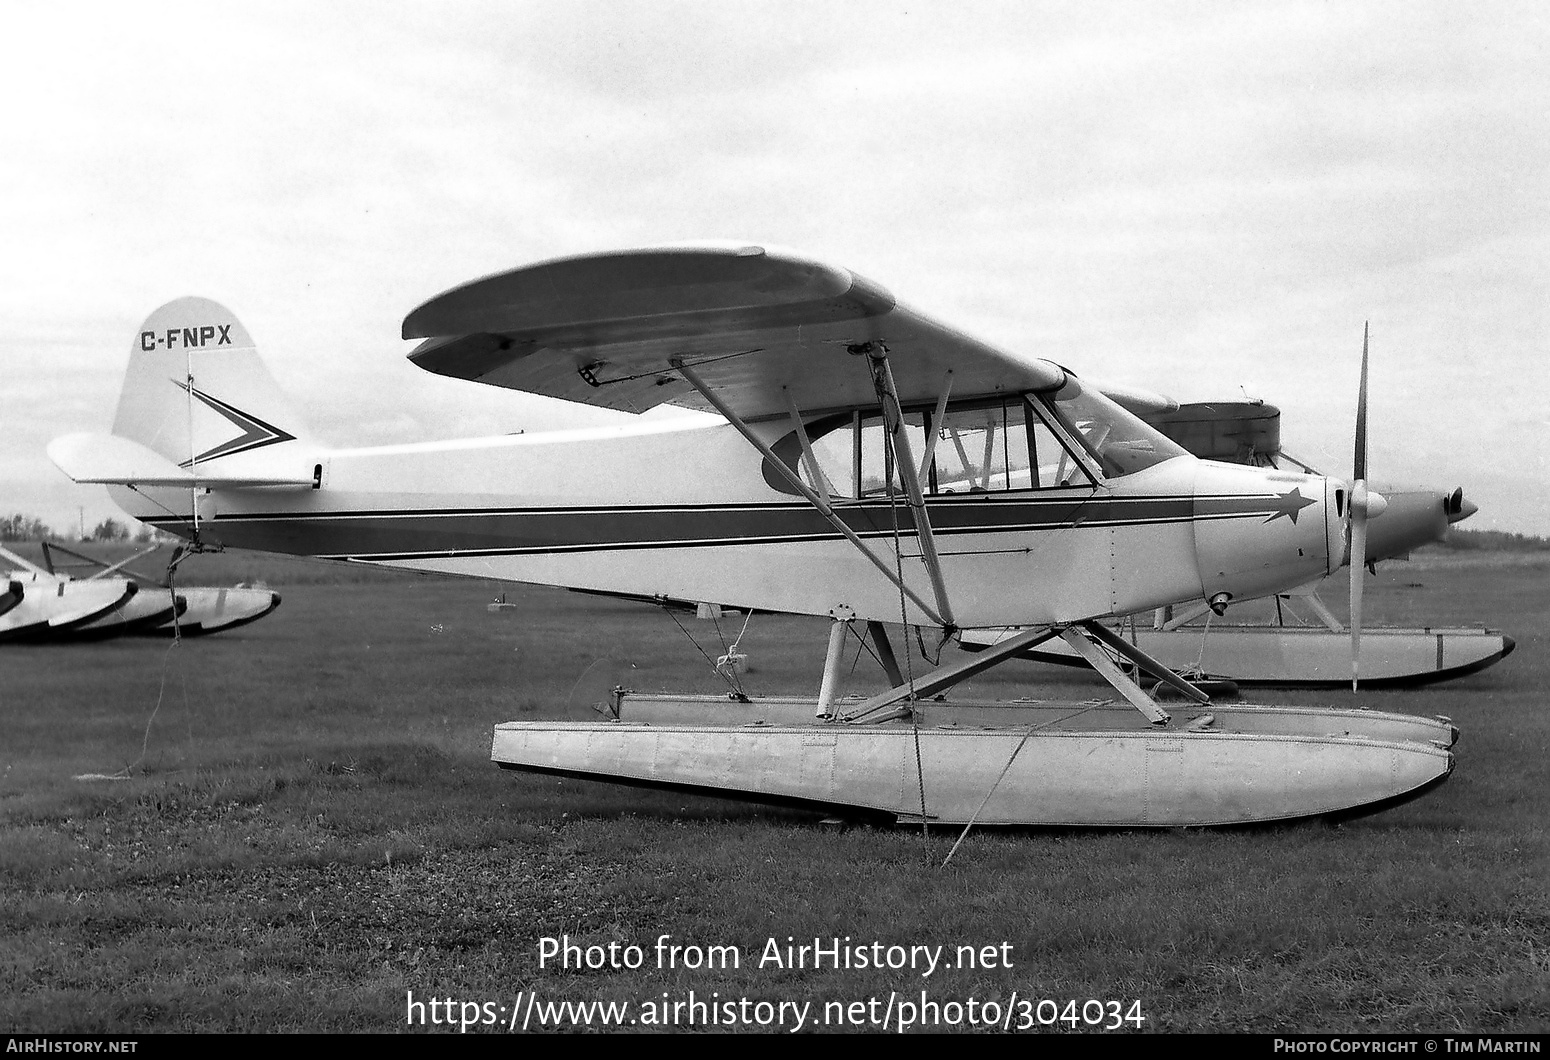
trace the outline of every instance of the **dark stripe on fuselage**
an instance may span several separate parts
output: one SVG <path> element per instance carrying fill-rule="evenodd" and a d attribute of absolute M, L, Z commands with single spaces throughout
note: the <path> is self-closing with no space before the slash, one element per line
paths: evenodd
<path fill-rule="evenodd" d="M 456 555 L 502 555 L 803 542 L 838 539 L 842 536 L 812 507 L 801 504 L 559 508 L 456 508 L 286 513 L 220 514 L 213 520 L 218 538 L 228 546 L 311 555 L 389 560 Z M 1272 517 L 1281 510 L 1277 496 L 1063 497 L 934 499 L 927 509 L 937 538 L 994 533 L 1057 531 L 1077 527 L 1104 528 L 1208 520 Z M 864 538 L 890 537 L 896 531 L 915 536 L 908 506 L 891 507 L 887 501 L 869 501 L 835 509 L 851 529 Z M 147 521 L 175 530 L 183 520 L 156 517 Z"/>

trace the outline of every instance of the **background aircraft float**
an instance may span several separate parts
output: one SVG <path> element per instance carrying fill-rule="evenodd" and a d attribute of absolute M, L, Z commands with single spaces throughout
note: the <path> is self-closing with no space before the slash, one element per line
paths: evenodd
<path fill-rule="evenodd" d="M 126 578 L 112 577 L 91 582 L 75 580 L 54 574 L 1 547 L 0 558 L 13 566 L 5 579 L 12 592 L 20 590 L 20 599 L 0 614 L 0 641 L 32 641 L 60 638 L 78 628 L 112 613 L 138 612 L 135 584 Z"/>
<path fill-rule="evenodd" d="M 1273 597 L 1273 619 L 1246 625 L 1235 613 L 1251 602 L 1237 599 L 1229 610 L 1237 621 L 1219 622 L 1204 601 L 1181 609 L 1159 608 L 1145 626 L 1130 616 L 1115 629 L 1174 671 L 1194 678 L 1257 685 L 1330 687 L 1346 683 L 1353 657 L 1351 633 L 1317 595 L 1333 576 Z M 1513 639 L 1489 628 L 1367 627 L 1361 631 L 1360 682 L 1369 686 L 1420 684 L 1463 676 L 1497 663 L 1515 648 Z M 1146 416 L 1148 422 L 1200 458 L 1255 466 L 1317 472 L 1280 448 L 1279 409 L 1259 401 L 1188 404 Z M 1476 512 L 1459 487 L 1450 492 L 1406 488 L 1383 490 L 1386 508 L 1369 522 L 1365 565 L 1370 572 L 1380 560 L 1404 557 L 1422 545 L 1445 540 L 1449 526 Z M 1028 648 L 1024 656 L 1041 662 L 1085 666 L 1087 661 L 1057 641 Z M 1017 629 L 964 631 L 960 645 L 974 651 L 1016 635 Z M 1295 606 L 1311 614 L 1319 625 L 1287 623 L 1287 613 Z"/>
<path fill-rule="evenodd" d="M 21 582 L 12 579 L 5 582 L 5 590 L 0 593 L 0 615 L 4 614 L 19 604 L 23 597 L 23 586 Z"/>
<path fill-rule="evenodd" d="M 131 616 L 112 613 L 82 628 L 83 632 L 101 631 L 108 634 L 143 633 L 163 635 L 198 636 L 229 630 L 257 621 L 274 611 L 280 604 L 280 594 L 260 586 L 213 587 L 209 586 L 173 586 L 128 569 L 128 564 L 142 560 L 161 547 L 154 545 L 111 565 L 57 544 L 45 542 L 43 546 L 46 567 L 51 572 L 63 573 L 67 568 L 83 566 L 91 571 L 86 580 L 100 579 L 120 573 L 134 580 L 141 589 L 140 597 L 153 598 L 169 603 L 159 614 L 134 620 Z"/>
<path fill-rule="evenodd" d="M 217 303 L 190 297 L 157 309 L 136 334 L 112 434 L 58 438 L 49 454 L 76 481 L 107 483 L 126 512 L 210 548 L 221 544 L 448 573 L 829 617 L 831 634 L 816 699 L 615 696 L 608 721 L 499 724 L 491 756 L 505 767 L 871 811 L 927 821 L 1128 826 L 1238 823 L 1376 808 L 1431 788 L 1451 773 L 1452 723 L 1379 712 L 1204 706 L 1199 692 L 1129 645 L 1119 649 L 1198 704 L 1175 721 L 1097 649 L 1113 637 L 1101 620 L 1178 602 L 1272 595 L 1331 573 L 1379 499 L 1324 475 L 1199 461 L 1069 368 L 978 341 L 902 305 L 884 288 L 845 269 L 760 245 L 718 244 L 589 255 L 545 262 L 468 283 L 420 306 L 403 323 L 416 365 L 439 374 L 636 412 L 669 402 L 717 411 L 723 420 L 644 421 L 619 427 L 365 449 L 326 449 L 307 433 L 235 318 Z M 928 703 L 964 679 L 1057 635 L 1091 659 L 1132 706 Z M 864 623 L 884 659 L 894 658 L 882 622 L 937 628 L 943 643 L 964 628 L 1030 627 L 1001 646 L 918 675 L 907 651 L 890 689 L 859 701 L 839 696 L 840 655 L 852 623 Z M 1158 411 L 1167 401 L 1123 392 L 1126 405 Z"/>

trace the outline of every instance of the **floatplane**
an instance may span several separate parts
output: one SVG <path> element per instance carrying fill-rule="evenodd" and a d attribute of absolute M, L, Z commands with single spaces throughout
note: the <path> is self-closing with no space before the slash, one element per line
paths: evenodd
<path fill-rule="evenodd" d="M 844 268 L 767 246 L 712 244 L 594 254 L 542 262 L 456 287 L 413 310 L 402 325 L 415 365 L 438 374 L 636 413 L 672 402 L 719 416 L 373 449 L 327 449 L 308 434 L 234 315 L 213 301 L 188 297 L 157 309 L 137 332 L 112 434 L 57 438 L 49 455 L 75 481 L 104 483 L 125 512 L 206 548 L 226 545 L 664 600 L 704 601 L 829 618 L 831 631 L 815 698 L 647 696 L 617 689 L 604 720 L 497 724 L 491 757 L 503 767 L 950 823 L 1119 826 L 1218 825 L 1369 811 L 1425 792 L 1451 774 L 1456 730 L 1448 720 L 1362 710 L 1221 706 L 1128 644 L 1116 649 L 1190 698 L 1174 717 L 1099 651 L 1115 639 L 1103 621 L 1163 605 L 1270 595 L 1333 572 L 1379 499 L 1330 476 L 1200 461 L 1139 418 L 1171 404 L 1157 395 L 1100 386 L 1051 361 L 985 343 L 901 304 L 887 289 Z M 1094 661 L 1122 703 L 946 702 L 955 684 L 1057 636 Z M 1024 632 L 971 658 L 919 673 L 898 666 L 883 623 L 933 630 L 944 644 L 963 630 L 1020 625 Z M 841 651 L 851 627 L 865 627 L 891 680 L 888 690 L 860 700 L 839 695 Z"/>
<path fill-rule="evenodd" d="M 1199 682 L 1292 687 L 1335 687 L 1356 679 L 1368 688 L 1416 685 L 1460 677 L 1494 665 L 1514 650 L 1514 639 L 1493 628 L 1444 626 L 1347 628 L 1319 596 L 1339 575 L 1333 575 L 1261 601 L 1234 600 L 1222 619 L 1202 600 L 1183 608 L 1157 607 L 1147 620 L 1132 614 L 1112 628 L 1168 667 Z M 1317 470 L 1281 449 L 1279 409 L 1260 400 L 1190 403 L 1147 415 L 1146 421 L 1199 458 L 1269 468 L 1288 467 L 1317 475 Z M 1380 561 L 1405 558 L 1418 547 L 1445 540 L 1449 527 L 1478 511 L 1459 487 L 1449 491 L 1418 488 L 1384 488 L 1384 507 L 1370 519 L 1364 556 L 1357 559 L 1349 575 L 1358 579 L 1363 566 L 1372 574 Z M 1047 663 L 1086 667 L 1086 660 L 1059 640 L 1029 648 L 1024 657 Z M 959 644 L 976 651 L 1017 634 L 1014 629 L 964 631 Z"/>

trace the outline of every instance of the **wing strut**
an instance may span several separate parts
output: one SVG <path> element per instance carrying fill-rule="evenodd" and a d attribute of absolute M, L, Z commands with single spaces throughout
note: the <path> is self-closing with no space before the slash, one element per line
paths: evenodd
<path fill-rule="evenodd" d="M 936 445 L 942 433 L 946 407 L 952 390 L 952 373 L 950 369 L 945 375 L 939 399 L 930 423 L 932 428 L 928 433 L 918 475 L 922 479 L 926 479 L 933 461 Z"/>
<path fill-rule="evenodd" d="M 54 577 L 51 573 L 43 568 L 0 546 L 0 558 L 14 564 L 18 569 L 22 569 L 35 574 L 47 577 Z"/>
<path fill-rule="evenodd" d="M 127 565 L 160 549 L 161 544 L 153 544 L 146 548 L 136 551 L 127 557 L 111 565 L 67 548 L 58 544 L 45 541 L 42 545 L 45 562 L 50 572 L 55 573 L 55 565 L 51 553 L 56 551 L 75 559 L 99 568 L 84 580 L 94 580 L 112 576 Z M 140 577 L 131 572 L 129 577 L 136 578 Z M 69 566 L 62 563 L 58 566 Z"/>
<path fill-rule="evenodd" d="M 929 518 L 905 427 L 904 420 L 885 346 L 876 342 L 867 343 L 865 351 L 871 364 L 874 384 L 883 405 L 887 434 L 895 450 L 895 462 L 904 485 L 922 555 L 945 630 L 949 633 L 957 627 L 948 596 Z M 946 392 L 939 407 L 945 408 Z"/>
<path fill-rule="evenodd" d="M 707 386 L 693 370 L 674 357 L 671 363 L 690 385 L 757 449 L 777 471 L 845 537 L 894 585 L 914 602 L 935 625 L 948 626 L 948 621 L 900 580 L 886 562 L 869 548 L 855 532 L 842 520 L 829 503 L 810 488 L 784 461 L 777 457 L 767 444 L 757 437 L 737 414 Z"/>
<path fill-rule="evenodd" d="M 796 403 L 788 388 L 783 388 L 788 408 L 788 412 L 794 427 L 794 431 L 799 441 L 803 461 L 813 482 L 832 495 L 836 492 L 816 457 Z"/>

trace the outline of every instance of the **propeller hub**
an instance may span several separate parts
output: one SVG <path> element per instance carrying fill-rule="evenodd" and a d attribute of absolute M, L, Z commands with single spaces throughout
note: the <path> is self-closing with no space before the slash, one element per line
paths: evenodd
<path fill-rule="evenodd" d="M 1388 509 L 1388 502 L 1380 493 L 1366 489 L 1365 484 L 1359 483 L 1353 493 L 1351 503 L 1354 512 L 1363 516 L 1368 519 L 1375 519 Z"/>

